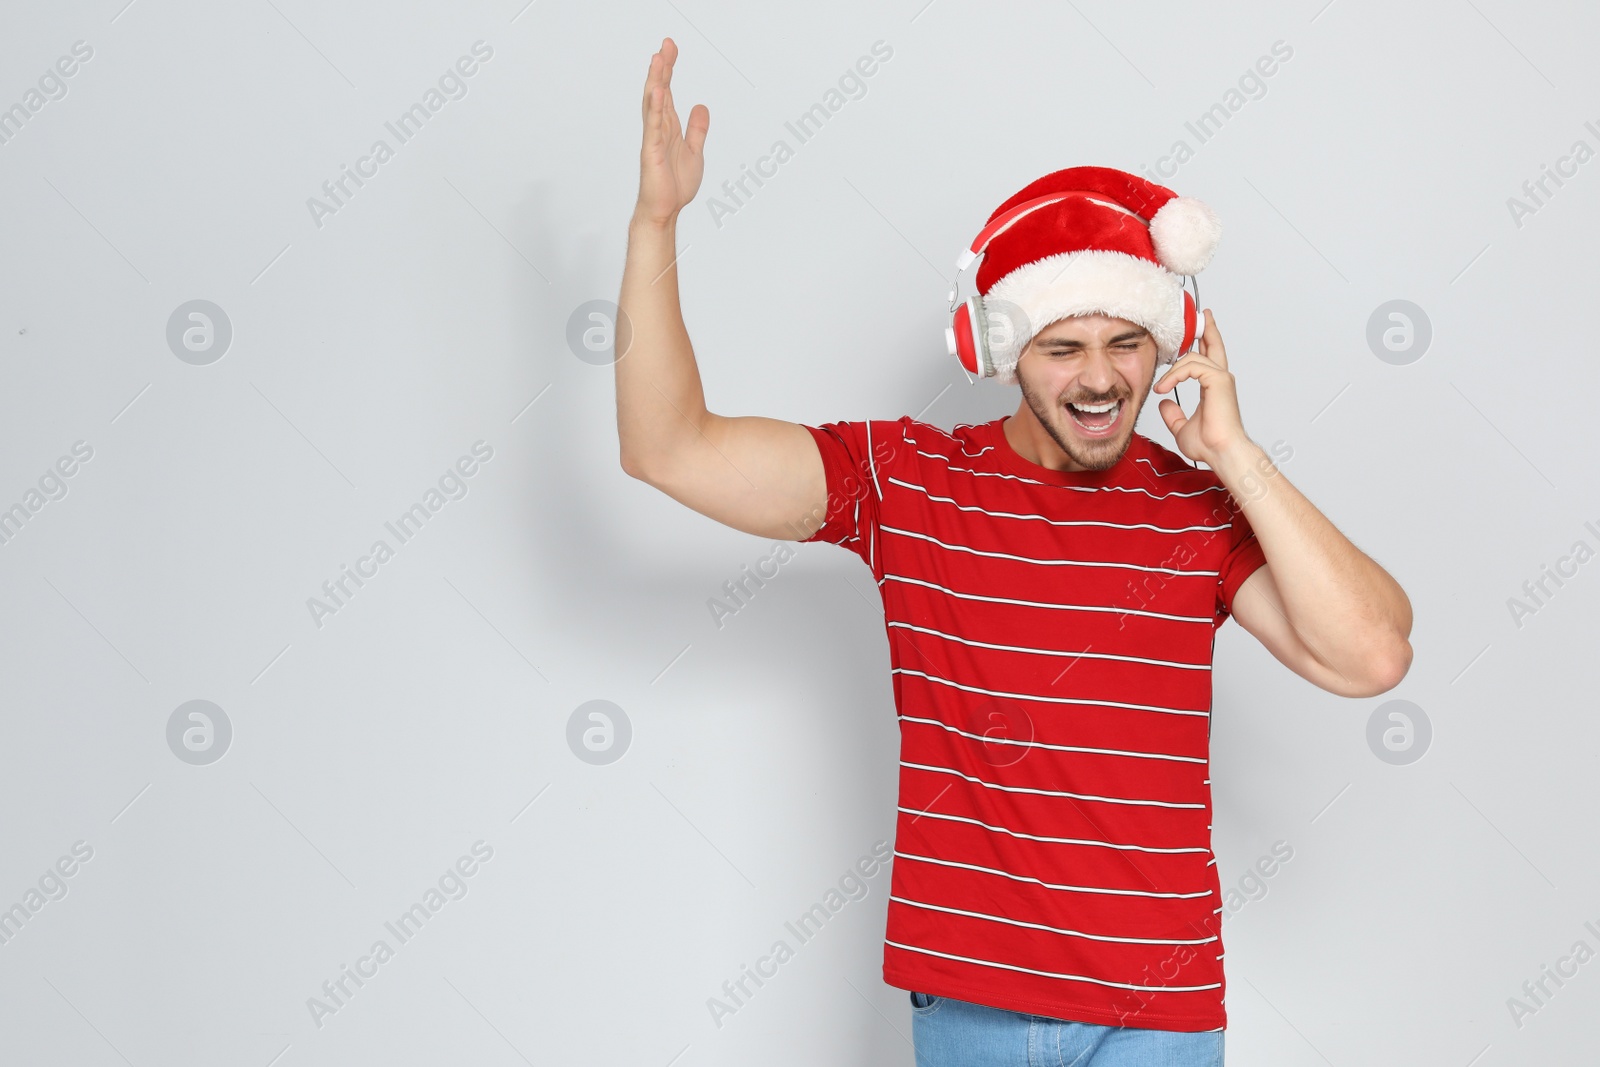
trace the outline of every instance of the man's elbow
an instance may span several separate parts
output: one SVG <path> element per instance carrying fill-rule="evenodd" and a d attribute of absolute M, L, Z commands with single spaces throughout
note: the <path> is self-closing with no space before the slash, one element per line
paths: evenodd
<path fill-rule="evenodd" d="M 645 463 L 644 458 L 638 454 L 623 450 L 619 455 L 619 461 L 623 472 L 631 478 L 651 484 L 654 473 L 651 465 Z"/>
<path fill-rule="evenodd" d="M 1361 691 L 1351 695 L 1362 697 L 1372 697 L 1380 695 L 1397 687 L 1409 671 L 1413 657 L 1413 649 L 1408 639 L 1398 638 L 1393 647 L 1386 652 L 1371 657 L 1365 682 Z"/>

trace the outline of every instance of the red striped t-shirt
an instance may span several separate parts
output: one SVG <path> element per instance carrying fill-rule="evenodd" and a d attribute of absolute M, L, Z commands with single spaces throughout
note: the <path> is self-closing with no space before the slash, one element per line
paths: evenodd
<path fill-rule="evenodd" d="M 882 597 L 901 740 L 899 800 L 882 975 L 891 986 L 1057 1019 L 1181 1031 L 1225 1028 L 1221 893 L 1213 852 L 1208 746 L 1214 637 L 1240 584 L 1266 559 L 1241 510 L 1217 476 L 1135 432 L 1124 456 L 1107 471 L 1059 472 L 1025 460 L 1010 446 L 998 420 L 946 431 L 908 417 L 809 426 L 824 459 L 829 500 L 826 522 L 810 539 L 850 548 L 871 568 Z"/>

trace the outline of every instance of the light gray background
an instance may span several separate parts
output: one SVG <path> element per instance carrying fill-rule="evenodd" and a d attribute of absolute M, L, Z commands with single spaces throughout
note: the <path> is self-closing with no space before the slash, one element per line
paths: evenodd
<path fill-rule="evenodd" d="M 960 0 L 755 6 L 703 0 L 618 4 L 112 1 L 6 7 L 0 35 L 0 106 L 10 107 L 79 39 L 94 55 L 0 152 L 6 224 L 0 272 L 0 508 L 17 504 L 79 439 L 94 454 L 0 551 L 5 749 L 0 907 L 12 906 L 79 840 L 94 854 L 0 951 L 0 1062 L 22 1064 L 911 1064 L 909 1001 L 879 977 L 887 871 L 718 1028 L 706 1005 L 894 826 L 896 734 L 881 617 L 862 563 L 833 545 L 809 545 L 720 630 L 706 602 L 773 546 L 695 514 L 619 470 L 612 369 L 580 361 L 565 341 L 574 308 L 617 295 L 637 174 L 642 78 L 664 34 L 680 43 L 676 104 L 711 107 L 706 182 L 679 225 L 683 303 L 712 410 L 809 422 L 915 414 L 947 428 L 1014 410 L 1016 389 L 970 382 L 942 349 L 951 265 L 995 205 L 1034 177 L 1071 164 L 1148 168 L 1279 39 L 1294 54 L 1167 183 L 1215 206 L 1226 234 L 1200 289 L 1223 331 L 1251 437 L 1293 449 L 1282 471 L 1411 594 L 1416 662 L 1399 688 L 1375 700 L 1342 700 L 1300 681 L 1233 623 L 1218 636 L 1215 733 L 1216 844 L 1225 887 L 1283 840 L 1295 854 L 1226 925 L 1230 1064 L 1573 1064 L 1592 1060 L 1600 962 L 1588 963 L 1519 1028 L 1506 1002 L 1600 923 L 1593 638 L 1600 563 L 1589 562 L 1519 628 L 1506 602 L 1600 523 L 1593 431 L 1596 160 L 1517 227 L 1506 200 L 1600 123 L 1595 15 L 1577 3 L 981 4 Z M 480 438 L 495 451 L 454 500 L 319 629 L 305 605 Z M 316 227 L 305 204 L 479 39 L 494 56 L 335 216 Z M 306 1004 L 479 839 L 494 858 L 320 1028 Z M 736 215 L 715 226 L 705 197 L 755 161 L 879 39 L 894 56 Z M 194 367 L 167 348 L 167 318 L 192 298 L 222 306 L 235 334 L 222 360 Z M 193 767 L 167 748 L 167 719 L 194 698 L 221 705 L 235 732 L 223 759 Z M 1395 367 L 1368 349 L 1368 316 L 1392 298 L 1423 307 L 1434 333 L 1423 359 Z M 1393 767 L 1368 748 L 1369 717 L 1397 697 L 1422 707 L 1435 733 L 1422 760 Z M 620 762 L 588 765 L 566 743 L 572 711 L 597 698 L 624 708 L 634 737 Z M 1139 430 L 1172 446 L 1151 402 Z"/>

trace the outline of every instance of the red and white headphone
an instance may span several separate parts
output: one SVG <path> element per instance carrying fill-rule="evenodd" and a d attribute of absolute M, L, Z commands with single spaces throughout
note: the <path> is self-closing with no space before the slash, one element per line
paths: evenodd
<path fill-rule="evenodd" d="M 958 258 L 956 272 L 949 295 L 952 324 L 945 331 L 947 349 L 969 373 L 981 378 L 994 377 L 997 371 L 990 349 L 990 324 L 981 295 L 974 295 L 959 303 L 956 299 L 960 275 L 981 257 L 991 241 L 1025 216 L 1039 209 L 1072 197 L 1080 197 L 1131 216 L 1148 227 L 1151 222 L 1123 205 L 1107 199 L 1104 194 L 1085 190 L 1065 190 L 1021 203 L 993 219 Z M 1196 346 L 1203 323 L 1198 310 L 1198 284 L 1193 275 L 1181 275 L 1183 281 L 1194 288 L 1193 297 L 1186 287 L 1183 292 L 1184 335 L 1176 353 L 1180 357 Z"/>

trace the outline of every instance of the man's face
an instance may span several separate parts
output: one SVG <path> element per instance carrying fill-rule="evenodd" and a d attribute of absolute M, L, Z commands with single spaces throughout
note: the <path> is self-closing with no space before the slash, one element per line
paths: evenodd
<path fill-rule="evenodd" d="M 1060 320 L 1040 331 L 1026 346 L 1017 364 L 1017 378 L 1029 410 L 1064 453 L 1082 469 L 1101 470 L 1115 465 L 1129 447 L 1136 420 L 1154 379 L 1158 347 L 1147 330 L 1127 320 L 1100 315 L 1083 315 Z M 1107 414 L 1079 411 L 1071 405 L 1104 406 L 1108 401 L 1116 406 Z"/>

